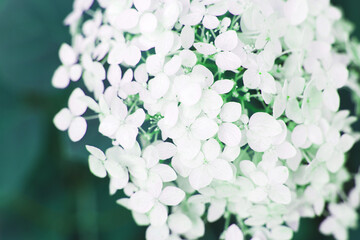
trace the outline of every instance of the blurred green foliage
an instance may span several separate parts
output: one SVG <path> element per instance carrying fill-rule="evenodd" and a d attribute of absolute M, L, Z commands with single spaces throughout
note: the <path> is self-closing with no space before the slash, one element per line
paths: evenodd
<path fill-rule="evenodd" d="M 66 27 L 62 25 L 62 21 L 72 8 L 72 0 L 0 0 L 0 151 L 1 155 L 0 166 L 0 240 L 34 239 L 95 240 L 117 239 L 130 240 L 144 239 L 144 228 L 136 226 L 129 211 L 119 206 L 114 202 L 122 195 L 108 196 L 108 180 L 98 179 L 90 174 L 87 165 L 87 155 L 83 143 L 98 145 L 104 138 L 89 130 L 84 140 L 74 144 L 69 141 L 66 134 L 56 130 L 52 123 L 52 119 L 56 112 L 67 104 L 68 91 L 60 91 L 51 87 L 50 81 L 53 73 L 59 63 L 57 52 L 61 42 L 70 42 L 70 36 Z M 294 239 L 326 239 L 318 234 L 319 219 L 302 221 L 300 231 Z M 347 18 L 356 24 L 360 25 L 360 2 L 356 0 L 333 0 L 335 4 L 344 8 Z M 207 234 L 203 239 L 209 240 L 216 239 L 223 226 L 222 222 L 209 226 Z M 358 143 L 351 154 L 348 166 L 353 171 L 357 170 L 360 147 Z M 349 94 L 344 91 L 342 107 L 351 107 Z M 350 240 L 360 239 L 360 230 L 352 231 Z M 356 31 L 356 35 L 360 37 L 360 26 Z M 105 140 L 103 146 L 110 145 Z M 95 124 L 88 127 L 95 129 Z"/>

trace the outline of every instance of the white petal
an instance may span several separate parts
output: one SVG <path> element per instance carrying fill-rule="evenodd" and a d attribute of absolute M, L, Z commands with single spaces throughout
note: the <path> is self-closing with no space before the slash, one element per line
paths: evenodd
<path fill-rule="evenodd" d="M 126 186 L 127 186 L 129 180 L 129 176 L 127 173 L 121 178 L 116 178 L 111 176 L 110 179 L 110 185 L 109 183 L 110 193 L 111 195 L 115 194 L 117 190 L 121 190 L 122 189 Z"/>
<path fill-rule="evenodd" d="M 177 177 L 177 176 L 174 170 L 169 166 L 165 164 L 158 164 L 150 170 L 156 173 L 160 176 L 163 182 L 168 182 L 175 181 Z"/>
<path fill-rule="evenodd" d="M 228 6 L 228 11 L 233 15 L 241 15 L 243 12 L 245 7 L 242 2 L 238 2 L 237 0 L 230 0 Z"/>
<path fill-rule="evenodd" d="M 314 124 L 312 124 L 308 126 L 307 133 L 309 140 L 315 144 L 316 144 L 320 145 L 323 141 L 323 135 L 321 130 L 320 127 Z"/>
<path fill-rule="evenodd" d="M 201 152 L 198 154 L 193 158 L 185 158 L 187 157 L 183 155 L 185 154 L 180 154 L 179 157 L 181 162 L 184 166 L 185 167 L 190 169 L 194 169 L 201 166 L 203 163 L 204 165 L 204 154 Z"/>
<path fill-rule="evenodd" d="M 359 192 L 357 188 L 353 188 L 352 191 L 351 189 L 348 195 L 348 201 L 351 207 L 356 208 L 358 208 L 360 203 L 360 196 Z"/>
<path fill-rule="evenodd" d="M 207 13 L 210 15 L 216 16 L 220 16 L 225 15 L 228 10 L 228 5 L 223 2 L 215 2 L 218 4 L 214 4 L 207 7 Z"/>
<path fill-rule="evenodd" d="M 328 217 L 321 223 L 319 228 L 320 232 L 326 235 L 330 235 L 338 225 L 335 218 L 333 216 L 329 216 L 331 217 Z"/>
<path fill-rule="evenodd" d="M 181 66 L 182 62 L 181 56 L 175 55 L 172 59 L 165 64 L 164 69 L 164 73 L 168 75 L 169 76 L 173 75 L 178 72 Z"/>
<path fill-rule="evenodd" d="M 124 57 L 124 61 L 127 65 L 132 66 L 134 66 L 140 61 L 141 57 L 141 52 L 139 48 L 133 45 L 130 45 L 126 50 L 126 56 Z"/>
<path fill-rule="evenodd" d="M 222 80 L 218 80 L 210 87 L 214 90 L 219 94 L 225 94 L 231 91 L 234 85 L 234 81 L 226 79 Z"/>
<path fill-rule="evenodd" d="M 230 30 L 230 31 L 225 32 L 216 37 L 215 42 L 214 42 L 216 47 L 222 50 L 229 51 L 233 50 L 237 45 L 238 41 L 238 38 L 236 33 L 234 30 Z"/>
<path fill-rule="evenodd" d="M 261 77 L 261 85 L 260 87 L 263 92 L 271 94 L 275 94 L 276 92 L 276 84 L 275 80 L 273 76 L 267 72 L 262 72 Z"/>
<path fill-rule="evenodd" d="M 102 178 L 104 178 L 107 174 L 106 170 L 104 166 L 104 163 L 100 160 L 96 158 L 92 155 L 90 155 L 88 161 L 89 167 L 91 172 L 96 176 Z"/>
<path fill-rule="evenodd" d="M 219 140 L 231 147 L 231 146 L 235 146 L 239 144 L 241 140 L 241 132 L 239 128 L 235 125 L 231 123 L 223 123 L 220 127 L 218 133 Z"/>
<path fill-rule="evenodd" d="M 104 153 L 99 149 L 95 147 L 88 145 L 86 145 L 86 148 L 89 153 L 95 157 L 100 160 L 105 161 L 106 157 Z"/>
<path fill-rule="evenodd" d="M 178 90 L 178 93 L 179 101 L 183 104 L 187 106 L 191 106 L 195 104 L 200 100 L 202 92 L 202 90 L 199 84 L 195 83 L 185 82 L 183 86 Z"/>
<path fill-rule="evenodd" d="M 340 98 L 338 93 L 336 89 L 331 87 L 326 89 L 325 89 L 323 93 L 323 102 L 326 108 L 327 107 L 330 111 L 334 112 L 338 111 L 340 106 Z"/>
<path fill-rule="evenodd" d="M 86 95 L 84 93 L 80 88 L 75 88 L 77 89 L 74 89 L 70 96 L 68 101 L 68 105 L 70 110 L 73 115 L 78 116 L 82 115 L 86 110 L 87 109 L 87 105 L 81 98 Z"/>
<path fill-rule="evenodd" d="M 332 76 L 334 83 L 336 88 L 340 88 L 344 86 L 345 85 L 347 81 L 349 76 L 349 72 L 345 65 L 341 64 L 334 64 L 329 70 L 329 75 Z"/>
<path fill-rule="evenodd" d="M 279 158 L 284 159 L 288 159 L 294 157 L 296 154 L 296 149 L 288 142 L 286 141 L 281 144 L 276 146 L 276 151 L 278 155 Z"/>
<path fill-rule="evenodd" d="M 291 140 L 293 144 L 297 147 L 301 147 L 302 146 L 306 143 L 307 137 L 307 128 L 303 125 L 297 125 L 293 130 L 292 134 L 291 135 Z"/>
<path fill-rule="evenodd" d="M 159 198 L 159 201 L 166 205 L 171 206 L 175 206 L 179 204 L 185 197 L 185 192 L 179 188 L 173 186 L 169 186 L 164 188 Z"/>
<path fill-rule="evenodd" d="M 260 77 L 259 72 L 254 69 L 247 69 L 244 74 L 243 77 L 244 86 L 250 89 L 255 89 L 259 87 L 261 82 L 261 78 Z"/>
<path fill-rule="evenodd" d="M 154 145 L 149 145 L 143 149 L 142 154 L 142 158 L 144 158 L 146 163 L 146 167 L 149 168 L 151 168 L 158 164 L 159 161 L 158 152 Z"/>
<path fill-rule="evenodd" d="M 145 190 L 153 196 L 157 198 L 158 198 L 161 193 L 163 187 L 163 183 L 159 175 L 155 174 L 149 174 L 149 176 L 146 182 Z"/>
<path fill-rule="evenodd" d="M 226 122 L 235 122 L 239 120 L 242 112 L 242 108 L 240 103 L 234 102 L 229 102 L 224 104 L 220 113 L 220 119 Z"/>
<path fill-rule="evenodd" d="M 131 29 L 137 26 L 139 21 L 139 12 L 138 12 L 134 9 L 127 9 L 123 11 L 117 16 L 116 27 L 121 29 L 126 30 Z"/>
<path fill-rule="evenodd" d="M 286 182 L 288 178 L 289 174 L 288 168 L 284 166 L 277 166 L 277 167 L 270 169 L 268 173 L 269 180 L 271 183 L 272 184 L 282 184 Z"/>
<path fill-rule="evenodd" d="M 211 173 L 215 179 L 226 181 L 230 181 L 233 177 L 233 171 L 231 166 L 229 162 L 226 161 L 221 159 L 219 159 L 211 161 L 210 166 L 211 164 Z"/>
<path fill-rule="evenodd" d="M 253 191 L 252 190 L 248 196 L 248 199 L 252 202 L 257 203 L 261 202 L 265 200 L 267 196 L 267 194 L 264 190 L 263 188 L 259 187 L 255 188 Z"/>
<path fill-rule="evenodd" d="M 215 62 L 218 67 L 223 70 L 234 70 L 238 69 L 241 65 L 241 59 L 235 54 L 231 52 L 221 52 L 216 55 L 216 57 Z"/>
<path fill-rule="evenodd" d="M 156 55 L 152 55 L 148 57 L 146 61 L 146 68 L 147 72 L 151 75 L 155 75 L 161 71 L 163 67 L 164 62 L 164 58 L 162 56 Z"/>
<path fill-rule="evenodd" d="M 107 74 L 107 78 L 111 85 L 113 86 L 117 86 L 119 83 L 122 77 L 122 72 L 120 66 L 116 64 L 113 64 L 109 66 Z"/>
<path fill-rule="evenodd" d="M 108 57 L 107 62 L 112 65 L 119 64 L 123 62 L 124 58 L 126 55 L 126 46 L 123 44 L 118 44 L 109 51 L 109 53 Z"/>
<path fill-rule="evenodd" d="M 225 240 L 242 240 L 244 239 L 242 231 L 241 231 L 237 225 L 233 224 L 231 225 L 230 225 L 226 231 L 225 236 Z"/>
<path fill-rule="evenodd" d="M 223 100 L 219 94 L 213 90 L 208 90 L 204 91 L 202 96 L 201 99 L 201 107 L 204 112 L 209 116 L 211 116 L 215 117 L 219 114 L 221 110 L 221 106 L 223 105 Z"/>
<path fill-rule="evenodd" d="M 103 120 L 101 120 L 99 127 L 99 132 L 104 135 L 110 137 L 116 132 L 120 125 L 120 121 L 112 115 L 108 115 L 110 116 L 106 116 Z"/>
<path fill-rule="evenodd" d="M 256 170 L 256 167 L 253 162 L 252 162 L 248 160 L 243 160 L 242 162 L 241 160 L 239 167 L 240 165 L 240 169 L 245 176 L 250 176 L 250 174 Z"/>
<path fill-rule="evenodd" d="M 190 137 L 183 136 L 185 137 L 178 139 L 177 139 L 176 143 L 177 147 L 177 151 L 186 158 L 191 159 L 195 158 L 196 155 L 200 152 L 201 144 L 200 140 Z"/>
<path fill-rule="evenodd" d="M 158 23 L 158 21 L 156 17 L 153 13 L 148 12 L 148 13 L 143 14 L 140 19 L 139 24 L 139 28 L 141 33 L 150 33 L 155 31 L 157 27 Z"/>
<path fill-rule="evenodd" d="M 273 228 L 272 227 L 270 235 L 272 239 L 283 240 L 288 240 L 292 239 L 293 235 L 293 231 L 288 227 L 284 226 L 278 226 Z"/>
<path fill-rule="evenodd" d="M 296 97 L 300 96 L 303 92 L 305 84 L 305 79 L 300 77 L 296 77 L 291 80 L 288 87 L 288 93 L 289 97 Z"/>
<path fill-rule="evenodd" d="M 203 144 L 202 149 L 203 155 L 204 153 L 205 158 L 207 161 L 211 161 L 215 159 L 219 156 L 221 149 L 220 145 L 215 139 L 211 138 Z"/>
<path fill-rule="evenodd" d="M 203 18 L 203 14 L 198 12 L 193 12 L 195 13 L 190 13 L 186 15 L 181 17 L 180 19 L 180 23 L 187 26 L 188 25 L 193 26 L 199 24 L 202 18 Z"/>
<path fill-rule="evenodd" d="M 143 214 L 136 212 L 133 211 L 132 214 L 134 220 L 137 225 L 142 226 L 148 226 L 150 224 L 149 217 L 145 214 Z M 123 206 L 128 209 L 130 209 L 129 206 L 127 206 L 124 204 L 124 200 L 130 200 L 128 199 L 121 199 L 117 200 L 117 203 Z M 128 203 L 126 204 L 128 205 Z"/>
<path fill-rule="evenodd" d="M 207 219 L 210 222 L 214 222 L 216 221 L 224 214 L 226 205 L 226 201 L 222 199 L 220 200 L 215 199 L 213 200 L 212 200 L 208 210 Z"/>
<path fill-rule="evenodd" d="M 247 142 L 251 149 L 257 152 L 264 152 L 270 148 L 272 143 L 270 138 L 268 137 L 260 136 L 259 133 L 254 131 L 248 130 L 246 133 L 246 138 Z"/>
<path fill-rule="evenodd" d="M 143 181 L 147 180 L 148 175 L 147 168 L 146 169 L 145 164 L 135 163 L 128 165 L 129 174 L 130 173 L 132 177 L 138 180 L 142 180 Z"/>
<path fill-rule="evenodd" d="M 173 46 L 175 38 L 173 33 L 170 31 L 166 31 L 168 32 L 164 32 L 158 41 L 156 42 L 155 49 L 156 54 L 163 55 L 165 56 L 166 55 L 170 52 Z"/>
<path fill-rule="evenodd" d="M 82 139 L 85 134 L 87 129 L 87 125 L 86 120 L 82 117 L 77 117 L 73 119 L 69 127 L 68 132 L 69 137 L 71 141 L 76 142 Z"/>
<path fill-rule="evenodd" d="M 65 108 L 64 107 L 61 111 L 56 114 L 53 120 L 54 125 L 60 130 L 63 131 L 67 130 L 69 128 L 71 121 L 73 117 L 69 109 Z"/>
<path fill-rule="evenodd" d="M 213 179 L 209 172 L 204 165 L 193 170 L 190 174 L 189 178 L 189 182 L 192 187 L 197 190 L 207 186 L 211 183 L 212 179 Z"/>
<path fill-rule="evenodd" d="M 94 1 L 95 0 L 84 0 L 82 1 L 76 1 L 74 7 L 74 9 L 80 9 L 84 11 L 90 10 L 89 9 L 92 5 Z"/>
<path fill-rule="evenodd" d="M 196 216 L 191 219 L 192 221 L 192 226 L 190 230 L 186 233 L 187 235 L 194 236 L 196 238 L 201 237 L 199 236 L 204 236 L 205 232 L 205 225 L 203 220 L 195 215 Z M 201 213 L 196 213 L 199 215 L 203 214 L 200 212 Z M 194 216 L 193 214 L 192 216 Z"/>
<path fill-rule="evenodd" d="M 134 126 L 130 125 L 121 125 L 118 129 L 116 133 L 116 139 L 123 148 L 128 149 L 132 148 L 134 145 L 136 141 L 136 138 L 138 134 L 138 128 Z"/>
<path fill-rule="evenodd" d="M 306 18 L 308 14 L 308 10 L 309 12 L 307 1 L 301 0 L 288 0 L 284 5 L 284 14 L 290 24 L 295 25 L 297 25 L 303 22 Z"/>
<path fill-rule="evenodd" d="M 331 45 L 327 42 L 323 41 L 313 41 L 310 46 L 310 48 L 309 52 L 311 52 L 311 55 L 316 58 L 319 59 L 327 57 L 330 53 L 331 49 Z"/>
<path fill-rule="evenodd" d="M 285 111 L 286 105 L 286 98 L 280 95 L 276 96 L 274 101 L 273 108 L 273 116 L 276 118 L 280 117 L 283 113 Z"/>
<path fill-rule="evenodd" d="M 59 52 L 59 56 L 62 63 L 62 64 L 67 66 L 75 64 L 77 61 L 77 57 L 75 52 L 73 48 L 67 44 L 65 43 L 63 43 L 60 48 Z"/>
<path fill-rule="evenodd" d="M 238 146 L 233 147 L 225 146 L 225 147 L 220 157 L 223 159 L 228 160 L 226 161 L 231 161 L 231 162 L 233 161 L 239 156 L 240 152 L 240 147 Z"/>
<path fill-rule="evenodd" d="M 154 205 L 154 199 L 148 192 L 141 190 L 132 195 L 130 198 L 129 205 L 131 209 L 139 213 L 145 213 L 149 211 Z"/>
<path fill-rule="evenodd" d="M 69 74 L 67 70 L 64 66 L 59 66 L 54 73 L 53 77 L 52 78 L 52 85 L 56 88 L 62 89 L 66 88 L 69 84 L 70 82 L 70 78 Z"/>
<path fill-rule="evenodd" d="M 192 223 L 190 219 L 185 214 L 179 212 L 172 214 L 171 214 L 168 219 L 168 223 L 170 230 L 177 234 L 181 234 L 185 233 L 191 229 L 192 225 Z"/>
<path fill-rule="evenodd" d="M 189 50 L 185 49 L 187 50 L 182 50 L 179 55 L 181 57 L 182 61 L 182 65 L 186 67 L 192 67 L 197 63 L 197 59 L 196 55 L 193 51 Z"/>
<path fill-rule="evenodd" d="M 118 179 L 122 179 L 127 178 L 128 172 L 127 174 L 127 170 L 124 167 L 114 160 L 108 160 L 106 161 L 105 161 L 104 165 L 108 173 L 113 177 Z"/>
<path fill-rule="evenodd" d="M 195 78 L 200 83 L 203 88 L 207 88 L 211 86 L 212 85 L 214 81 L 214 77 L 211 71 L 206 67 L 198 64 L 192 70 L 191 76 Z"/>
<path fill-rule="evenodd" d="M 134 73 L 134 77 L 137 82 L 142 83 L 146 83 L 148 79 L 148 75 L 146 69 L 146 65 L 144 64 L 139 65 L 135 70 Z"/>
<path fill-rule="evenodd" d="M 194 30 L 189 26 L 184 26 L 184 28 L 182 30 L 180 35 L 181 39 L 181 44 L 184 49 L 188 49 L 193 45 L 195 37 Z"/>
<path fill-rule="evenodd" d="M 165 29 L 170 30 L 174 27 L 175 23 L 177 23 L 180 11 L 180 6 L 176 3 L 178 2 L 168 1 L 166 3 L 165 1 L 165 6 L 163 8 L 163 14 L 161 23 L 164 27 Z"/>
<path fill-rule="evenodd" d="M 208 29 L 213 29 L 217 28 L 220 23 L 220 22 L 217 18 L 217 17 L 210 15 L 205 15 L 202 22 L 203 26 Z"/>
<path fill-rule="evenodd" d="M 343 165 L 345 161 L 345 158 L 344 153 L 343 153 L 339 151 L 334 151 L 330 159 L 327 160 L 326 164 L 327 168 L 331 173 L 335 173 L 338 172 Z"/>
<path fill-rule="evenodd" d="M 212 119 L 205 117 L 201 117 L 197 119 L 196 119 L 190 128 L 191 131 L 194 136 L 195 137 L 201 140 L 206 140 L 214 136 L 217 132 L 219 128 L 216 122 Z"/>
<path fill-rule="evenodd" d="M 198 52 L 204 55 L 211 55 L 215 53 L 216 53 L 216 47 L 214 45 L 207 43 L 197 42 L 199 43 L 194 43 L 194 46 Z"/>
<path fill-rule="evenodd" d="M 112 116 L 114 116 L 118 121 L 119 122 L 124 120 L 128 114 L 128 110 L 127 107 L 122 100 L 116 97 L 113 100 L 112 98 L 111 109 Z"/>
<path fill-rule="evenodd" d="M 170 158 L 174 156 L 177 151 L 177 149 L 175 145 L 171 143 L 167 142 L 160 142 L 160 143 L 156 145 L 156 147 L 158 151 L 159 158 L 162 160 L 165 160 Z"/>
<path fill-rule="evenodd" d="M 339 148 L 342 152 L 346 152 L 348 151 L 352 148 L 355 143 L 355 138 L 352 136 L 348 134 L 343 134 L 340 139 L 338 146 L 338 150 Z"/>
<path fill-rule="evenodd" d="M 139 12 L 143 12 L 147 10 L 151 5 L 151 0 L 134 0 L 134 5 Z"/>
<path fill-rule="evenodd" d="M 106 77 L 106 72 L 104 66 L 99 62 L 92 62 L 90 69 L 86 69 L 89 71 L 90 71 L 93 76 L 95 80 L 99 80 L 100 81 L 105 79 Z"/>
<path fill-rule="evenodd" d="M 280 124 L 275 118 L 268 114 L 263 112 L 258 112 L 253 114 L 250 118 L 249 123 L 249 128 L 250 130 L 255 132 L 261 136 L 274 136 L 278 135 L 282 132 L 282 128 Z"/>
<path fill-rule="evenodd" d="M 251 173 L 250 174 L 250 179 L 253 181 L 255 185 L 260 186 L 266 186 L 268 183 L 268 179 L 266 175 L 261 171 L 255 171 Z"/>
<path fill-rule="evenodd" d="M 154 78 L 149 81 L 148 86 L 150 92 L 152 97 L 153 97 L 156 99 L 158 99 L 162 97 L 166 94 L 168 90 L 170 85 L 170 81 L 167 75 L 160 73 L 161 74 L 157 74 Z"/>
<path fill-rule="evenodd" d="M 270 199 L 277 203 L 284 204 L 289 204 L 291 201 L 291 193 L 288 187 L 287 187 L 283 185 L 279 184 L 277 185 L 272 185 L 270 189 L 269 196 Z"/>
<path fill-rule="evenodd" d="M 159 227 L 152 226 L 149 226 L 146 231 L 146 240 L 167 240 L 169 236 L 169 228 L 165 225 L 161 226 L 157 226 Z"/>
<path fill-rule="evenodd" d="M 150 223 L 152 226 L 161 226 L 165 224 L 168 217 L 168 209 L 163 204 L 157 203 L 151 210 L 149 213 L 149 217 Z"/>
<path fill-rule="evenodd" d="M 77 81 L 79 80 L 82 74 L 82 68 L 80 64 L 76 64 L 71 66 L 69 72 L 69 76 L 71 80 L 76 82 Z"/>
<path fill-rule="evenodd" d="M 286 162 L 288 167 L 293 171 L 296 171 L 298 169 L 301 162 L 302 158 L 301 154 L 299 150 L 298 149 L 296 154 L 293 158 L 287 159 L 287 161 Z"/>

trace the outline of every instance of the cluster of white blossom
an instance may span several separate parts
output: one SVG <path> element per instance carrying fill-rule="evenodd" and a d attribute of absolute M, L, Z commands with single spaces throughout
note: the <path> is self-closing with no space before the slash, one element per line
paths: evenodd
<path fill-rule="evenodd" d="M 75 0 L 72 13 L 65 19 L 65 24 L 71 26 L 72 44 L 62 44 L 59 54 L 62 65 L 55 72 L 52 81 L 54 87 L 64 89 L 73 81 L 84 80 L 71 94 L 68 105 L 55 116 L 54 123 L 61 131 L 68 131 L 71 141 L 79 141 L 85 135 L 88 119 L 99 119 L 98 132 L 111 139 L 112 147 L 104 151 L 92 146 L 86 146 L 90 153 L 89 164 L 92 173 L 100 178 L 109 177 L 111 195 L 122 189 L 127 197 L 118 200 L 119 204 L 131 210 L 137 224 L 147 226 L 146 240 L 163 240 L 198 239 L 204 235 L 206 223 L 225 218 L 225 229 L 219 239 L 290 240 L 302 217 L 327 216 L 319 228 L 323 234 L 333 235 L 340 240 L 347 239 L 347 229 L 355 226 L 357 222 L 356 209 L 360 203 L 360 175 L 348 172 L 345 167 L 346 154 L 360 137 L 350 126 L 357 119 L 347 110 L 340 110 L 339 88 L 347 87 L 358 93 L 360 89 L 357 83 L 360 51 L 360 45 L 350 41 L 351 26 L 342 19 L 342 13 L 326 0 L 99 0 Z M 355 178 L 355 186 L 347 197 L 343 184 Z"/>

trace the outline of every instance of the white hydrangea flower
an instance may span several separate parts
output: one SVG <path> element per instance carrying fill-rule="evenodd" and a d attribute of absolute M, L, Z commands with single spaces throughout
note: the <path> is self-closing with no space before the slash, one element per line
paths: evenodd
<path fill-rule="evenodd" d="M 70 95 L 67 108 L 63 108 L 52 121 L 60 131 L 67 131 L 71 141 L 80 141 L 87 130 L 87 121 L 98 119 L 98 131 L 114 145 L 103 151 L 87 144 L 89 169 L 98 178 L 110 177 L 110 195 L 122 189 L 126 196 L 116 202 L 129 209 L 138 225 L 147 226 L 146 240 L 162 240 L 199 239 L 205 235 L 205 218 L 209 223 L 225 218 L 225 226 L 219 239 L 285 240 L 293 238 L 302 217 L 324 216 L 327 206 L 330 213 L 320 225 L 320 232 L 326 235 L 334 235 L 336 239 L 348 239 L 347 229 L 354 227 L 357 220 L 356 208 L 360 206 L 359 173 L 353 177 L 346 169 L 347 154 L 360 138 L 351 126 L 357 119 L 342 108 L 339 90 L 345 87 L 350 88 L 354 95 L 359 95 L 358 76 L 360 45 L 350 39 L 350 29 L 345 24 L 340 11 L 327 1 L 290 0 L 286 1 L 214 0 L 193 1 L 173 0 L 132 0 L 126 1 L 104 0 L 75 0 L 72 11 L 65 20 L 72 35 L 72 44 L 61 44 L 59 55 L 61 64 L 56 70 L 52 79 L 53 86 L 60 89 L 67 88 L 71 82 L 77 82 L 77 87 Z M 354 178 L 355 186 L 346 197 L 343 184 Z M 96 115 L 87 115 L 91 109 Z"/>

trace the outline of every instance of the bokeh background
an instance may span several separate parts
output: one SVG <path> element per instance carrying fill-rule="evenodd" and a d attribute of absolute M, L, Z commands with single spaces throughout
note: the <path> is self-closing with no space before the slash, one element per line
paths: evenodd
<path fill-rule="evenodd" d="M 98 179 L 91 174 L 87 165 L 87 154 L 83 144 L 88 143 L 99 146 L 99 140 L 103 140 L 89 131 L 84 140 L 74 144 L 69 141 L 66 133 L 60 132 L 52 125 L 53 116 L 66 104 L 70 91 L 55 90 L 50 83 L 53 72 L 60 63 L 58 59 L 58 48 L 62 42 L 70 42 L 70 36 L 66 27 L 61 23 L 72 8 L 72 0 L 0 0 L 0 240 L 40 240 L 44 239 L 55 240 L 108 240 L 112 239 L 129 240 L 144 240 L 144 228 L 136 226 L 129 212 L 114 202 L 122 195 L 108 196 L 108 179 Z M 360 39 L 360 0 L 334 0 L 333 3 L 343 8 L 347 18 L 358 26 L 354 34 Z M 299 233 L 295 235 L 295 239 L 329 239 L 318 234 L 319 219 L 302 221 Z M 349 168 L 355 172 L 359 166 L 360 147 L 358 143 L 350 154 Z M 209 240 L 216 239 L 224 223 L 209 225 L 207 234 L 203 239 Z M 343 91 L 342 107 L 353 107 L 348 92 Z M 350 240 L 360 239 L 360 230 L 351 231 Z M 103 142 L 104 146 L 111 143 Z"/>

